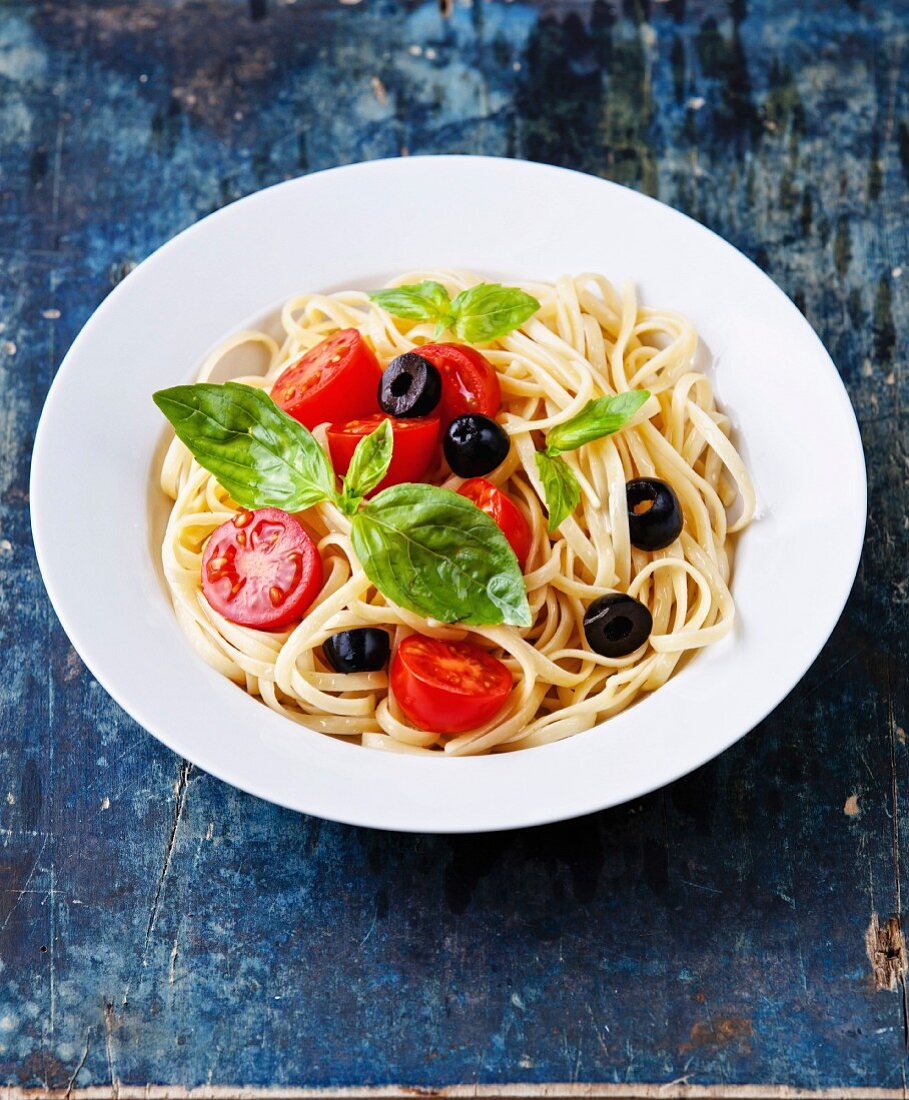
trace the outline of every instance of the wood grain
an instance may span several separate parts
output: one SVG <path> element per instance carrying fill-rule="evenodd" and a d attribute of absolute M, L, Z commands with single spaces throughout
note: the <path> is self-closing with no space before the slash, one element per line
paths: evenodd
<path fill-rule="evenodd" d="M 436 0 L 168 0 L 8 2 L 0 10 L 0 916 L 0 1079 L 9 1095 L 139 1096 L 329 1096 L 297 1090 L 390 1086 L 374 1094 L 504 1096 L 794 1096 L 799 1087 L 832 1096 L 906 1095 L 908 1025 L 903 930 L 907 842 L 907 360 L 909 349 L 909 9 L 903 0 L 454 0 L 446 17 Z M 869 463 L 869 528 L 857 587 L 830 642 L 794 693 L 748 738 L 689 778 L 626 806 L 554 827 L 483 837 L 411 837 L 369 832 L 305 818 L 233 791 L 169 753 L 122 713 L 81 665 L 50 609 L 35 564 L 28 522 L 28 464 L 38 413 L 59 360 L 93 309 L 136 262 L 202 215 L 262 185 L 352 160 L 432 152 L 475 152 L 551 161 L 626 183 L 683 209 L 742 248 L 792 296 L 829 347 L 856 406 Z M 110 522 L 86 484 L 86 522 Z M 798 607 L 780 631 L 800 629 Z M 599 226 L 608 267 L 609 225 Z"/>

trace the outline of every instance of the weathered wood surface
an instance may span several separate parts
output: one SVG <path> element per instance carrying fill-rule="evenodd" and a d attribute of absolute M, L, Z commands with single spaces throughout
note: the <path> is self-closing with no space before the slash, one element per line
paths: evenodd
<path fill-rule="evenodd" d="M 906 0 L 587 0 L 549 5 L 455 0 L 449 19 L 433 3 L 235 0 L 7 3 L 0 12 L 0 658 L 0 1081 L 21 1089 L 92 1087 L 92 1096 L 140 1085 L 303 1086 L 541 1082 L 740 1084 L 905 1090 L 907 1017 L 900 914 L 907 867 L 907 518 L 906 358 L 909 339 L 909 103 Z M 27 486 L 34 425 L 55 368 L 80 326 L 124 271 L 177 231 L 236 196 L 300 172 L 403 152 L 479 152 L 551 161 L 627 182 L 689 212 L 750 254 L 793 296 L 829 346 L 857 406 L 870 466 L 870 526 L 858 584 L 835 635 L 798 690 L 756 731 L 710 766 L 645 800 L 582 820 L 521 833 L 449 839 L 388 835 L 311 820 L 237 793 L 174 757 L 124 715 L 85 671 L 49 609 L 30 545 Z M 86 522 L 110 522 L 85 485 Z"/>
<path fill-rule="evenodd" d="M 201 1085 L 190 1089 L 168 1085 L 116 1086 L 116 1100 L 904 1100 L 906 1090 L 875 1087 L 837 1087 L 819 1090 L 780 1085 L 694 1085 L 681 1081 L 662 1084 L 604 1083 L 585 1083 L 486 1085 L 479 1084 L 430 1087 L 384 1085 L 318 1088 L 273 1086 L 251 1087 Z M 110 1100 L 113 1090 L 110 1084 L 85 1087 L 50 1089 L 0 1085 L 0 1100 L 104 1100 Z"/>

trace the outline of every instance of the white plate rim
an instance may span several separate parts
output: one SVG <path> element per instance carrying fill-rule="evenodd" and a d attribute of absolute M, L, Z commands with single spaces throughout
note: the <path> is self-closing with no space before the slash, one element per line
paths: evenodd
<path fill-rule="evenodd" d="M 857 572 L 864 535 L 866 504 L 865 465 L 859 430 L 843 382 L 820 340 L 785 294 L 744 255 L 704 226 L 656 200 L 604 180 L 548 165 L 489 157 L 430 156 L 353 164 L 287 181 L 255 193 L 201 219 L 153 253 L 107 296 L 77 336 L 52 383 L 35 436 L 30 491 L 33 536 L 39 565 L 54 608 L 68 636 L 99 683 L 136 720 L 171 749 L 233 785 L 289 808 L 356 825 L 415 832 L 470 832 L 515 828 L 578 816 L 639 797 L 699 767 L 745 735 L 785 698 L 813 662 L 841 615 Z M 282 737 L 302 736 L 307 764 L 321 776 L 318 791 L 308 786 L 292 790 L 274 774 L 256 769 L 249 754 L 237 758 L 248 770 L 178 729 L 174 713 L 163 717 L 119 675 L 113 673 L 99 653 L 97 629 L 74 604 L 60 548 L 53 481 L 62 473 L 53 435 L 80 363 L 126 300 L 177 253 L 229 221 L 287 191 L 375 185 L 377 178 L 392 186 L 412 173 L 438 172 L 446 177 L 466 171 L 489 181 L 532 178 L 535 186 L 574 186 L 579 179 L 602 189 L 618 207 L 642 204 L 653 218 L 672 221 L 712 241 L 738 270 L 747 265 L 806 340 L 810 334 L 816 360 L 826 368 L 827 397 L 841 418 L 839 443 L 850 472 L 849 527 L 837 547 L 836 581 L 824 606 L 812 609 L 811 633 L 786 671 L 784 689 L 778 685 L 748 709 L 748 720 L 733 719 L 727 732 L 679 755 L 668 745 L 663 759 L 597 791 L 578 792 L 547 785 L 552 773 L 570 779 L 592 763 L 606 763 L 609 729 L 595 730 L 550 746 L 502 756 L 439 761 L 363 751 L 296 728 L 222 680 L 234 696 L 228 706 L 239 714 L 256 707 L 255 724 L 271 727 L 259 733 L 257 751 L 269 753 L 278 771 L 287 766 Z M 388 785 L 381 798 L 357 802 L 344 787 L 355 771 L 361 797 L 371 782 Z M 632 725 L 667 688 L 607 724 L 614 727 Z M 217 697 L 213 670 L 199 691 Z M 516 798 L 507 791 L 517 783 L 533 798 Z M 425 789 L 415 801 L 406 796 L 416 783 Z M 289 755 L 299 761 L 300 742 Z M 622 772 L 623 763 L 613 758 L 611 765 Z M 432 769 L 448 770 L 443 778 Z M 589 749 L 599 735 L 599 748 Z"/>

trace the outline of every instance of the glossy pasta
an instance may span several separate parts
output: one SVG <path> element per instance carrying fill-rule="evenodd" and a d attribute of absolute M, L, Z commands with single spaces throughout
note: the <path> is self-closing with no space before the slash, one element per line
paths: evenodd
<path fill-rule="evenodd" d="M 641 305 L 629 283 L 616 290 L 603 276 L 587 274 L 520 286 L 539 299 L 542 308 L 523 326 L 482 349 L 499 374 L 502 396 L 501 422 L 512 439 L 511 453 L 488 478 L 512 496 L 530 523 L 534 540 L 524 575 L 533 619 L 531 628 L 450 626 L 424 619 L 388 603 L 364 575 L 351 548 L 350 521 L 331 503 L 316 504 L 298 517 L 317 542 L 326 573 L 323 589 L 298 626 L 276 634 L 235 625 L 214 612 L 202 594 L 200 570 L 205 539 L 237 509 L 213 476 L 200 467 L 180 440 L 170 444 L 161 473 L 162 488 L 174 500 L 161 553 L 179 622 L 194 646 L 211 665 L 273 709 L 308 728 L 377 749 L 466 755 L 543 745 L 586 730 L 664 684 L 687 653 L 723 638 L 732 628 L 735 609 L 729 587 L 733 537 L 755 513 L 754 492 L 744 463 L 732 441 L 730 420 L 716 407 L 710 379 L 694 365 L 698 339 L 692 323 L 673 311 Z M 467 638 L 500 656 L 515 677 L 506 707 L 485 728 L 446 737 L 408 724 L 388 693 L 387 672 L 336 673 L 322 660 L 321 643 L 337 630 L 366 625 L 389 628 L 394 646 L 412 631 L 446 639 Z M 202 366 L 198 380 L 205 381 L 225 355 L 239 345 L 256 341 L 270 361 L 266 375 L 240 380 L 266 389 L 307 350 L 338 329 L 356 327 L 369 339 L 382 363 L 433 338 L 433 326 L 394 319 L 357 290 L 329 295 L 307 294 L 290 299 L 282 309 L 283 342 L 262 332 L 244 331 L 225 341 Z M 540 433 L 575 415 L 592 398 L 631 389 L 649 389 L 651 396 L 624 430 L 564 455 L 581 484 L 581 504 L 550 536 L 534 456 Z M 612 589 L 627 592 L 649 607 L 654 625 L 648 644 L 623 659 L 601 657 L 584 644 L 583 615 L 591 600 Z M 664 551 L 643 552 L 630 544 L 625 485 L 630 478 L 655 476 L 670 482 L 684 511 L 681 537 Z M 453 294 L 480 280 L 461 271 L 407 272 L 392 285 L 437 279 Z M 453 489 L 461 482 L 440 466 L 428 479 Z M 314 435 L 324 444 L 324 425 Z"/>

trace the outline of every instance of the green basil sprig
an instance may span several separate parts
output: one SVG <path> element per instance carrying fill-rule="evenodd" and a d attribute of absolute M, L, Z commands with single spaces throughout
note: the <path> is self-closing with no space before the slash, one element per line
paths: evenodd
<path fill-rule="evenodd" d="M 650 396 L 649 391 L 636 390 L 591 400 L 575 416 L 551 429 L 546 438 L 546 448 L 535 455 L 537 468 L 543 488 L 548 515 L 548 529 L 553 532 L 574 511 L 580 500 L 580 484 L 570 466 L 560 457 L 563 452 L 574 450 L 588 443 L 617 432 L 629 422 Z"/>
<path fill-rule="evenodd" d="M 531 618 L 523 577 L 516 556 L 495 522 L 468 500 L 453 492 L 422 484 L 403 484 L 388 488 L 366 503 L 363 499 L 386 475 L 393 451 L 393 430 L 388 420 L 358 443 L 340 493 L 328 457 L 308 430 L 286 414 L 263 391 L 235 383 L 220 385 L 202 383 L 159 391 L 153 398 L 200 465 L 212 473 L 237 503 L 249 508 L 273 506 L 295 513 L 322 501 L 330 500 L 350 516 L 353 547 L 368 578 L 388 600 L 425 617 L 474 625 L 530 626 Z"/>
<path fill-rule="evenodd" d="M 436 338 L 448 329 L 459 339 L 471 343 L 484 343 L 509 333 L 530 318 L 541 307 L 538 300 L 520 289 L 496 284 L 480 284 L 460 292 L 452 301 L 443 285 L 433 280 L 370 293 L 369 298 L 394 316 L 409 320 L 436 322 Z"/>
<path fill-rule="evenodd" d="M 336 479 L 327 456 L 307 429 L 280 409 L 266 393 L 253 387 L 230 382 L 225 384 L 200 383 L 175 387 L 155 393 L 152 397 L 201 466 L 210 471 L 238 504 L 248 508 L 272 506 L 294 513 L 333 496 Z"/>
<path fill-rule="evenodd" d="M 546 436 L 546 448 L 549 455 L 576 449 L 583 445 L 618 431 L 629 421 L 648 399 L 650 395 L 648 391 L 636 390 L 610 396 L 606 396 L 589 401 L 575 416 L 551 429 Z"/>
<path fill-rule="evenodd" d="M 480 625 L 503 622 L 522 627 L 532 624 L 525 586 L 510 545 L 494 521 L 464 497 L 452 491 L 428 485 L 405 483 L 386 488 L 360 509 L 353 518 L 351 535 L 355 552 L 370 580 L 389 600 L 406 609 L 444 621 Z"/>
<path fill-rule="evenodd" d="M 548 515 L 548 530 L 555 531 L 568 516 L 573 513 L 580 500 L 581 490 L 577 478 L 569 465 L 557 455 L 551 455 L 544 451 L 536 451 L 535 456 L 536 464 L 544 492 L 544 497 Z"/>
<path fill-rule="evenodd" d="M 393 432 L 390 420 L 382 421 L 377 429 L 359 441 L 352 457 L 347 473 L 343 478 L 343 490 L 338 499 L 338 506 L 345 514 L 351 516 L 355 514 L 363 498 L 379 484 L 387 473 L 393 453 Z"/>
<path fill-rule="evenodd" d="M 418 283 L 370 293 L 369 297 L 388 313 L 399 318 L 417 321 L 448 321 L 451 309 L 451 302 L 447 291 L 443 285 L 434 281 L 426 281 Z"/>

